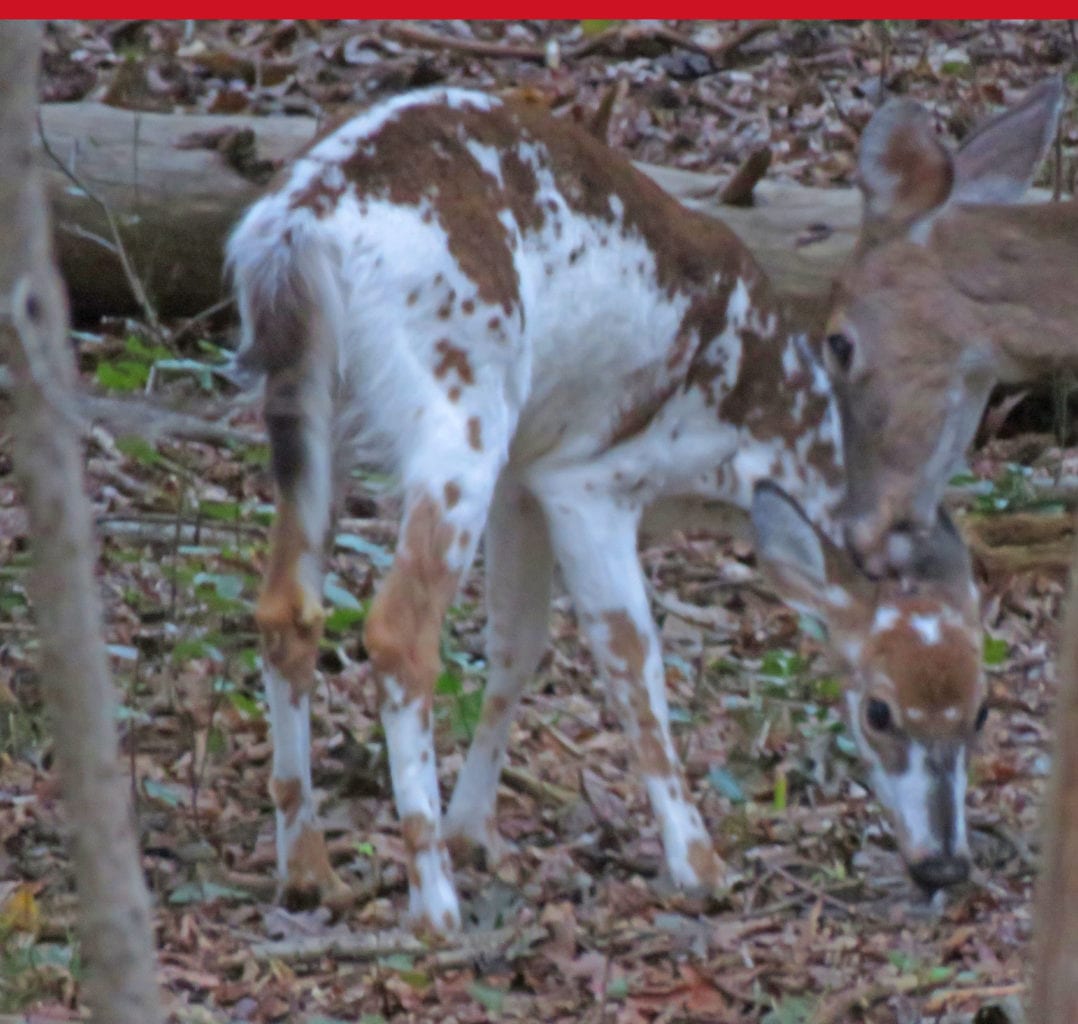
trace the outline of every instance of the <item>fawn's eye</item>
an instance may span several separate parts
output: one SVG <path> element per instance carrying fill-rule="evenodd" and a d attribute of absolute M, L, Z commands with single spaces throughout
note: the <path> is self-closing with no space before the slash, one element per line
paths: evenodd
<path fill-rule="evenodd" d="M 875 730 L 881 732 L 887 731 L 891 724 L 892 719 L 889 705 L 883 700 L 874 698 L 869 701 L 866 710 L 866 719 L 869 725 Z"/>
<path fill-rule="evenodd" d="M 983 703 L 978 710 L 975 721 L 975 729 L 978 733 L 982 730 L 986 722 L 988 715 L 988 707 L 987 703 Z"/>
<path fill-rule="evenodd" d="M 827 335 L 826 343 L 832 354 L 837 365 L 842 372 L 847 372 L 851 365 L 853 353 L 853 343 L 845 333 L 839 332 L 832 332 Z"/>

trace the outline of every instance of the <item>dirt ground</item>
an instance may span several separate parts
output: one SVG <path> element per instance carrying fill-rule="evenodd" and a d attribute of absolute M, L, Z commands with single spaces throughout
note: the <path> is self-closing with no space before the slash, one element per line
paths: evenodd
<path fill-rule="evenodd" d="M 356 906 L 337 919 L 325 911 L 290 914 L 273 904 L 273 821 L 268 789 L 270 747 L 251 612 L 265 553 L 271 491 L 256 404 L 236 398 L 220 373 L 232 335 L 170 330 L 156 338 L 142 322 L 110 321 L 75 335 L 85 387 L 120 394 L 153 386 L 173 398 L 230 406 L 231 439 L 217 443 L 120 437 L 98 427 L 86 443 L 89 483 L 102 538 L 100 576 L 147 876 L 156 898 L 161 977 L 174 1022 L 205 1022 L 559 1021 L 808 1024 L 1018 1023 L 1027 970 L 1039 804 L 1049 763 L 1058 608 L 1066 571 L 1057 544 L 979 545 L 992 712 L 972 768 L 968 809 L 976 866 L 970 883 L 929 903 L 909 883 L 842 722 L 841 685 L 814 632 L 766 592 L 747 544 L 680 533 L 642 551 L 662 632 L 675 732 L 696 800 L 730 870 L 725 891 L 707 900 L 677 893 L 662 877 L 659 839 L 623 737 L 598 688 L 568 600 L 556 600 L 548 654 L 514 727 L 497 820 L 516 852 L 495 874 L 467 864 L 457 871 L 468 923 L 461 941 L 429 949 L 398 929 L 406 904 L 401 842 L 359 624 L 395 544 L 394 503 L 382 478 L 358 473 L 335 543 L 326 595 L 330 613 L 314 719 L 315 772 L 334 861 L 357 893 Z M 615 83 L 626 83 L 611 120 L 610 142 L 636 159 L 731 173 L 755 147 L 770 146 L 773 175 L 813 184 L 851 184 L 858 136 L 884 90 L 922 99 L 952 142 L 1043 75 L 1062 71 L 1073 85 L 1078 54 L 1073 23 L 355 22 L 57 22 L 47 32 L 43 100 L 97 99 L 145 110 L 331 114 L 435 81 L 538 91 L 555 107 L 586 117 Z M 72 934 L 73 885 L 34 660 L 36 645 L 24 588 L 27 536 L 0 422 L 0 1022 L 78 1020 L 79 953 Z M 1006 430 L 976 451 L 962 519 L 968 527 L 1034 516 L 1058 539 L 1068 536 L 1078 452 L 1058 444 L 1042 392 L 1019 401 Z M 436 707 L 442 790 L 448 793 L 477 720 L 483 677 L 481 559 L 449 619 Z M 1072 102 L 1040 183 L 1073 188 L 1078 124 Z"/>

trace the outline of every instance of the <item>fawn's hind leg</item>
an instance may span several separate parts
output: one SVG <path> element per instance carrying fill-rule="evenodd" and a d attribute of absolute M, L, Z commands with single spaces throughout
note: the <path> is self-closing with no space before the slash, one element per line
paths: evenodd
<path fill-rule="evenodd" d="M 273 748 L 272 795 L 276 810 L 278 872 L 284 904 L 294 907 L 323 903 L 338 905 L 348 902 L 349 890 L 331 868 L 322 834 L 316 826 L 311 780 L 310 695 L 315 683 L 315 667 L 324 618 L 321 600 L 324 538 L 329 524 L 332 493 L 329 388 L 316 375 L 291 368 L 269 376 L 266 388 L 265 416 L 271 451 L 271 467 L 276 493 L 276 517 L 271 534 L 269 553 L 255 616 L 262 640 L 263 674 L 270 714 Z"/>
<path fill-rule="evenodd" d="M 474 843 L 483 849 L 491 866 L 500 859 L 501 844 L 495 822 L 497 786 L 505 758 L 510 726 L 523 689 L 533 675 L 546 643 L 553 561 L 544 514 L 533 496 L 517 482 L 503 477 L 495 492 L 485 538 L 485 581 L 487 616 L 487 679 L 481 718 L 455 788 L 446 816 L 446 832 L 451 843 L 459 840 L 464 848 Z"/>

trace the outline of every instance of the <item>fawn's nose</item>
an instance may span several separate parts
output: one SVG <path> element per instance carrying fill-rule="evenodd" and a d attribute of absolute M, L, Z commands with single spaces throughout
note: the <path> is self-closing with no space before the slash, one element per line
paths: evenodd
<path fill-rule="evenodd" d="M 923 888 L 930 892 L 949 887 L 964 881 L 968 878 L 970 870 L 969 857 L 956 855 L 937 855 L 909 864 L 909 872 L 914 881 Z"/>

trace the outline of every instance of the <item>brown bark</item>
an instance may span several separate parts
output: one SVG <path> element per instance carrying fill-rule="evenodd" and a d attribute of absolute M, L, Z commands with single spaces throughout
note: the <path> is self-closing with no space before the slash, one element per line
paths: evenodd
<path fill-rule="evenodd" d="M 1033 981 L 1031 996 L 1031 1024 L 1074 1024 L 1078 1019 L 1078 570 L 1078 554 L 1076 550 L 1070 594 L 1062 626 L 1058 701 L 1055 718 L 1056 734 L 1052 774 L 1043 811 L 1043 856 L 1034 916 Z"/>
<path fill-rule="evenodd" d="M 30 522 L 34 563 L 30 583 L 40 641 L 42 682 L 54 724 L 56 759 L 72 834 L 72 854 L 80 898 L 79 925 L 85 980 L 82 995 L 98 1024 L 157 1024 L 161 1019 L 155 983 L 150 907 L 132 827 L 127 784 L 118 760 L 114 697 L 102 635 L 101 608 L 94 575 L 95 544 L 90 529 L 90 510 L 83 489 L 82 458 L 76 426 L 67 418 L 75 367 L 67 343 L 67 309 L 52 258 L 45 198 L 33 161 L 37 70 L 41 25 L 9 22 L 0 27 L 0 222 L 5 226 L 5 243 L 0 249 L 0 350 L 10 366 L 14 387 L 11 423 L 16 463 Z"/>

